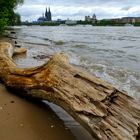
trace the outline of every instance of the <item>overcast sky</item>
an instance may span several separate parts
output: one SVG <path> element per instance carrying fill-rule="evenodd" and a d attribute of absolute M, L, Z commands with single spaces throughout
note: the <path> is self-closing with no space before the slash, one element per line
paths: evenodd
<path fill-rule="evenodd" d="M 98 19 L 107 18 L 114 18 L 128 16 L 140 16 L 140 0 L 25 0 L 24 4 L 23 5 L 18 7 L 16 11 L 21 15 L 23 21 L 27 20 L 31 21 L 35 20 L 39 17 L 45 12 L 46 6 L 50 6 L 52 13 L 53 20 L 60 19 L 68 19 L 66 18 L 75 19 L 84 19 L 84 16 L 87 15 L 93 15 L 93 13 L 95 13 Z"/>

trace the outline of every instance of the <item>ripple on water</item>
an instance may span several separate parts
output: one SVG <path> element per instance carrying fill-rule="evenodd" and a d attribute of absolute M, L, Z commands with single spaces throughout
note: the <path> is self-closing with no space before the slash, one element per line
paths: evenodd
<path fill-rule="evenodd" d="M 136 46 L 124 46 L 123 48 L 129 49 L 136 48 Z"/>
<path fill-rule="evenodd" d="M 84 48 L 82 49 L 88 48 L 88 46 L 81 44 L 77 44 L 73 46 L 72 47 L 76 49 L 77 48 Z"/>
<path fill-rule="evenodd" d="M 26 41 L 22 41 L 22 43 L 31 44 L 32 45 L 45 46 L 51 46 L 49 44 L 43 43 L 35 43 Z"/>

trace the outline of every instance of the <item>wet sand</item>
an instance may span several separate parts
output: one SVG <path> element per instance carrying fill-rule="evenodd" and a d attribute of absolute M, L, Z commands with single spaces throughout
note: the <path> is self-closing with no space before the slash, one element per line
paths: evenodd
<path fill-rule="evenodd" d="M 0 86 L 0 139 L 3 140 L 54 140 L 61 140 L 65 139 L 70 140 L 76 140 L 76 139 L 72 134 L 71 132 L 58 117 L 52 110 L 50 107 L 45 104 L 40 102 L 30 101 L 30 102 L 20 97 L 14 95 L 7 91 L 7 90 L 1 83 Z"/>
<path fill-rule="evenodd" d="M 82 140 L 80 139 L 87 140 L 91 140 L 93 139 L 85 129 L 76 122 L 63 110 L 59 107 L 51 103 L 39 101 L 37 100 L 30 100 L 26 98 L 15 95 L 15 94 L 8 91 L 3 84 L 0 84 L 0 139 L 3 140 L 56 140 Z"/>

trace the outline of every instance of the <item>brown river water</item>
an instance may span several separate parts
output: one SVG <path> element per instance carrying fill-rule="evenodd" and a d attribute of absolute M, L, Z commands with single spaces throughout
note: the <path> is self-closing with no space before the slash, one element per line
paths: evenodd
<path fill-rule="evenodd" d="M 15 29 L 17 33 L 17 42 L 28 49 L 27 54 L 16 57 L 14 59 L 18 67 L 32 67 L 37 66 L 42 64 L 48 60 L 50 56 L 57 52 L 64 52 L 69 54 L 70 59 L 70 63 L 81 67 L 85 69 L 92 74 L 112 84 L 118 88 L 127 91 L 129 95 L 140 101 L 140 36 L 140 27 L 103 27 L 81 26 L 75 26 L 71 27 L 67 26 L 47 27 L 33 26 L 27 27 L 23 27 L 16 27 Z M 44 130 L 37 135 L 44 135 L 44 140 L 93 140 L 89 133 L 78 123 L 73 119 L 62 109 L 54 104 L 43 101 L 43 105 L 41 105 L 34 107 L 34 113 L 39 113 L 39 119 L 38 123 L 40 124 L 38 128 L 40 130 Z M 46 133 L 48 129 L 50 122 L 52 122 L 51 129 L 49 126 L 49 130 L 48 139 Z"/>

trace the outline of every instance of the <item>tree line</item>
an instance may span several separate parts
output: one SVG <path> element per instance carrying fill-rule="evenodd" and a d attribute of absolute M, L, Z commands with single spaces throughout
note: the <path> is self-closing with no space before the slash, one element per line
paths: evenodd
<path fill-rule="evenodd" d="M 6 26 L 18 24 L 20 24 L 20 16 L 19 14 L 14 12 L 15 8 L 16 10 L 17 5 L 22 4 L 24 0 L 0 0 L 0 32 L 2 32 Z"/>

